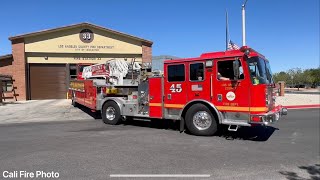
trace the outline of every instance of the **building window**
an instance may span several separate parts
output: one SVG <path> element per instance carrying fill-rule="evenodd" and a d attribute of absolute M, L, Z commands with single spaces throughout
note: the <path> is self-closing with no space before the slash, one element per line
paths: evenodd
<path fill-rule="evenodd" d="M 195 64 L 190 64 L 190 81 L 203 81 L 204 79 L 204 64 L 202 63 L 193 63 Z"/>
<path fill-rule="evenodd" d="M 2 81 L 2 84 L 3 92 L 9 92 L 13 91 L 13 85 L 11 81 Z"/>
<path fill-rule="evenodd" d="M 185 69 L 184 64 L 180 64 L 176 65 L 168 65 L 168 81 L 171 82 L 181 81 L 185 81 Z"/>

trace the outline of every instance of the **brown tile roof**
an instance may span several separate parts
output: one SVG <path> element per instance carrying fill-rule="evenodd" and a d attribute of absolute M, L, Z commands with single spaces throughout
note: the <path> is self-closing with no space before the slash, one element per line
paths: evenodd
<path fill-rule="evenodd" d="M 15 36 L 9 37 L 9 40 L 13 41 L 14 40 L 23 38 L 28 37 L 30 37 L 43 34 L 60 31 L 77 27 L 92 27 L 98 29 L 116 34 L 130 38 L 143 42 L 149 45 L 152 45 L 153 43 L 152 41 L 144 39 L 134 36 L 117 31 L 110 29 L 104 28 L 104 27 L 89 23 L 85 22 L 83 23 L 75 24 L 61 27 L 50 29 L 40 31 L 29 33 L 19 35 Z"/>
<path fill-rule="evenodd" d="M 2 80 L 6 80 L 10 78 L 13 78 L 11 77 L 13 76 L 9 75 L 0 74 L 0 79 Z"/>
<path fill-rule="evenodd" d="M 0 56 L 0 60 L 11 58 L 13 57 L 12 54 L 5 54 L 7 55 L 2 55 Z"/>

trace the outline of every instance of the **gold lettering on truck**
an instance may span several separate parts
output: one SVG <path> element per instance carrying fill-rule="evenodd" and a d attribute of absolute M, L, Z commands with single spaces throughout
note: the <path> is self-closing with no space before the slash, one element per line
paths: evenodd
<path fill-rule="evenodd" d="M 70 89 L 81 91 L 84 91 L 84 82 L 76 81 L 71 81 L 70 84 Z"/>

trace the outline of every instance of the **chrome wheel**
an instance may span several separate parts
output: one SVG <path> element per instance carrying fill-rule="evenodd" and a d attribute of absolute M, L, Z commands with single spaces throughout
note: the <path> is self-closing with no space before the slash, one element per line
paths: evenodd
<path fill-rule="evenodd" d="M 116 111 L 113 107 L 109 106 L 106 110 L 106 118 L 111 121 L 115 119 L 116 115 Z"/>
<path fill-rule="evenodd" d="M 209 113 L 205 111 L 199 111 L 195 113 L 192 120 L 193 120 L 193 123 L 195 127 L 199 130 L 204 130 L 208 129 L 211 125 L 212 123 L 212 119 Z"/>
<path fill-rule="evenodd" d="M 116 125 L 120 123 L 121 121 L 121 113 L 120 108 L 117 103 L 111 100 L 110 100 L 104 104 L 102 108 L 101 113 L 102 119 L 105 124 Z"/>

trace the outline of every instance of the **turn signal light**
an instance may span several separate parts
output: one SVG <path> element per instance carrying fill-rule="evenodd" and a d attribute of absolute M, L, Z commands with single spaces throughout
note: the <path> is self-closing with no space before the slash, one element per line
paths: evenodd
<path fill-rule="evenodd" d="M 261 122 L 261 117 L 259 116 L 251 116 L 251 121 L 257 122 Z"/>

